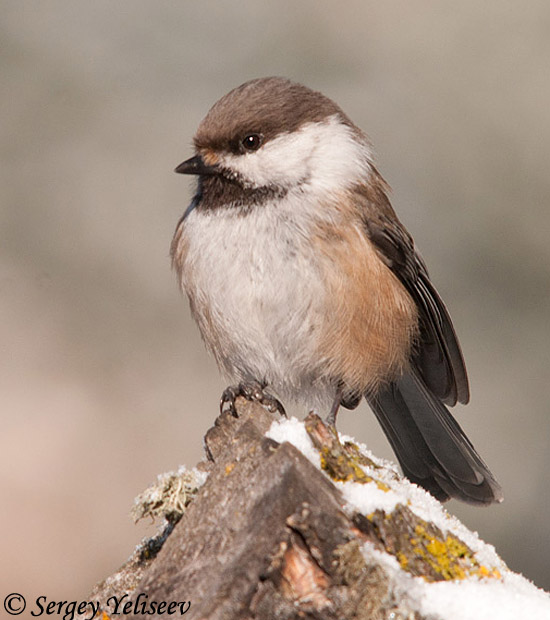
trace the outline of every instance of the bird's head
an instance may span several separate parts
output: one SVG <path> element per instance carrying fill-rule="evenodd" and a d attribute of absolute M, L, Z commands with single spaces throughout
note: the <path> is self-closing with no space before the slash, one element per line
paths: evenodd
<path fill-rule="evenodd" d="M 281 196 L 293 191 L 314 191 L 324 193 L 344 190 L 347 186 L 366 180 L 370 167 L 370 148 L 366 137 L 349 119 L 333 101 L 320 93 L 283 78 L 272 77 L 252 80 L 231 91 L 214 104 L 199 126 L 194 139 L 196 154 L 175 168 L 178 173 L 199 175 L 202 192 L 211 197 L 214 206 L 248 206 L 267 197 Z"/>

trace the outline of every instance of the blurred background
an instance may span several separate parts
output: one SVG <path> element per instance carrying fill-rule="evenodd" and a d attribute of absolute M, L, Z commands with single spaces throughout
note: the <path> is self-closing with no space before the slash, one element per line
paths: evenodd
<path fill-rule="evenodd" d="M 142 537 L 156 530 L 148 523 L 135 526 L 128 515 L 134 498 L 162 472 L 202 459 L 202 437 L 214 420 L 223 383 L 205 351 L 170 268 L 168 251 L 175 224 L 191 198 L 192 181 L 171 172 L 190 153 L 193 131 L 210 106 L 229 89 L 255 76 L 284 75 L 320 90 L 338 102 L 374 142 L 380 169 L 393 188 L 393 205 L 416 240 L 449 307 L 462 342 L 472 383 L 472 404 L 453 411 L 505 489 L 505 503 L 484 510 L 451 502 L 447 508 L 496 547 L 510 567 L 550 590 L 550 418 L 549 414 L 550 286 L 550 4 L 545 0 L 524 4 L 507 0 L 450 2 L 287 0 L 272 3 L 243 0 L 169 3 L 53 0 L 1 0 L 0 45 L 1 124 L 0 205 L 0 529 L 3 534 L 0 581 L 6 591 L 56 600 L 83 599 L 95 583 L 117 569 Z M 372 414 L 364 409 L 342 413 L 339 426 L 381 456 L 394 457 Z"/>

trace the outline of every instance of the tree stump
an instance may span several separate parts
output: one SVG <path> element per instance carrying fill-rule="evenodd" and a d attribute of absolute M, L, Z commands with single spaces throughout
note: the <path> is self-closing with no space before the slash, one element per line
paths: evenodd
<path fill-rule="evenodd" d="M 415 485 L 401 479 L 394 469 L 371 459 L 355 443 L 345 443 L 313 413 L 305 419 L 305 428 L 317 466 L 289 441 L 278 442 L 265 433 L 282 418 L 259 405 L 240 398 L 236 401 L 237 418 L 223 412 L 205 436 L 206 459 L 198 468 L 208 474 L 203 485 L 189 493 L 178 512 L 155 491 L 141 507 L 141 514 L 164 514 L 168 521 L 163 533 L 143 544 L 117 573 L 95 587 L 88 600 L 98 601 L 104 620 L 124 611 L 128 618 L 181 617 L 205 620 L 302 619 L 336 620 L 353 619 L 415 619 L 440 617 L 426 613 L 406 584 L 466 580 L 501 582 L 506 567 L 495 553 L 480 553 L 483 543 L 474 536 L 460 538 L 447 523 L 458 523 L 447 516 L 436 523 L 420 516 L 425 508 L 415 509 L 414 494 L 428 496 L 416 486 L 413 495 L 405 495 L 389 509 L 377 508 L 365 514 L 356 508 L 342 490 L 351 482 L 380 494 L 397 493 L 402 486 L 409 489 Z M 431 496 L 427 503 L 439 504 Z"/>

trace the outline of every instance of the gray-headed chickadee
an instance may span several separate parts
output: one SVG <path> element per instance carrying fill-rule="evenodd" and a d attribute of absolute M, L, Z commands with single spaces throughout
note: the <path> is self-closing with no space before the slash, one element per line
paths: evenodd
<path fill-rule="evenodd" d="M 387 196 L 388 187 L 374 166 L 369 140 L 331 99 L 281 77 L 250 80 L 218 100 L 201 123 L 194 138 L 196 154 L 176 168 L 177 172 L 199 176 L 196 194 L 177 226 L 172 246 L 173 263 L 205 342 L 223 372 L 240 386 L 240 392 L 269 400 L 260 388 L 269 387 L 280 397 L 330 411 L 328 420 L 334 423 L 339 406 L 354 408 L 365 396 L 387 436 L 406 476 L 442 500 L 454 497 L 476 505 L 502 501 L 502 490 L 446 407 L 469 401 L 468 381 L 461 350 L 448 313 L 411 238 L 393 211 Z M 224 400 L 238 393 L 230 388 Z"/>

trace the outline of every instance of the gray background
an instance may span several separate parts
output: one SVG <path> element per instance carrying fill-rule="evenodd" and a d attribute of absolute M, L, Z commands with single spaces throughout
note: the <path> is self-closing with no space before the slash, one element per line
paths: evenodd
<path fill-rule="evenodd" d="M 304 1 L 133 2 L 48 0 L 38 2 L 3 0 L 0 4 L 1 161 L 0 260 L 1 527 L 0 582 L 7 591 L 62 600 L 85 597 L 93 583 L 117 569 L 143 535 L 155 531 L 150 524 L 133 525 L 128 515 L 134 497 L 161 472 L 200 460 L 202 436 L 214 420 L 222 381 L 206 353 L 170 270 L 168 250 L 175 223 L 191 197 L 191 182 L 171 170 L 191 153 L 192 132 L 211 104 L 229 89 L 250 78 L 272 74 L 288 76 L 329 94 L 372 137 L 381 170 L 392 186 L 394 207 L 415 237 L 455 320 L 469 367 L 473 396 L 471 405 L 454 412 L 506 490 L 504 505 L 479 510 L 452 502 L 447 507 L 496 547 L 511 567 L 550 589 L 548 354 L 550 346 L 549 312 L 550 6 L 547 1 L 516 2 Z M 373 416 L 364 409 L 341 415 L 340 426 L 382 456 L 392 453 Z"/>

